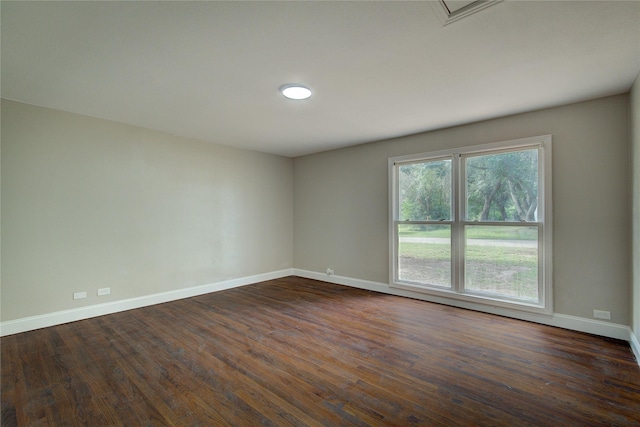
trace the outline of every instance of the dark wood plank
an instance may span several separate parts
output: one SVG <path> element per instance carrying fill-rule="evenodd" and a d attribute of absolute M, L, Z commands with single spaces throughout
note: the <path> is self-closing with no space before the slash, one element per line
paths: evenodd
<path fill-rule="evenodd" d="M 550 425 L 640 425 L 640 370 L 626 342 L 460 309 L 294 277 L 291 277 L 2 338 L 2 426 L 76 425 L 89 426 L 161 426 L 262 425 L 285 426 L 358 425 L 475 425 L 479 426 Z"/>

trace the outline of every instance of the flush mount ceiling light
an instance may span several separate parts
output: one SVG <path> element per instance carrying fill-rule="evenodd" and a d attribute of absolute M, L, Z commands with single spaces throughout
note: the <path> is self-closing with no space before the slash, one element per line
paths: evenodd
<path fill-rule="evenodd" d="M 303 85 L 297 84 L 287 84 L 280 87 L 281 93 L 287 98 L 295 100 L 301 100 L 309 98 L 311 95 L 311 90 Z"/>

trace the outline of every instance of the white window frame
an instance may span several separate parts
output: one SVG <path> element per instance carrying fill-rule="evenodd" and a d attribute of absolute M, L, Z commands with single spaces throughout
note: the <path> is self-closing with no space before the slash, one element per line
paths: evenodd
<path fill-rule="evenodd" d="M 388 158 L 389 182 L 389 210 L 390 274 L 389 283 L 391 287 L 433 295 L 442 300 L 460 301 L 541 314 L 553 314 L 552 283 L 552 135 L 539 136 L 466 147 Z M 452 219 L 446 223 L 451 224 L 452 278 L 452 289 L 407 282 L 403 282 L 398 279 L 398 254 L 399 240 L 397 231 L 399 224 L 443 224 L 438 221 L 404 221 L 400 216 L 398 203 L 399 197 L 399 180 L 398 173 L 400 165 L 444 158 L 452 158 L 452 187 L 454 193 L 452 199 Z M 462 283 L 464 275 L 464 225 L 499 225 L 533 225 L 538 227 L 539 293 L 538 303 L 470 292 L 465 290 Z M 465 220 L 466 208 L 465 192 L 460 190 L 464 182 L 464 159 L 470 155 L 491 154 L 538 147 L 538 176 L 539 204 L 536 222 L 513 223 L 509 222 L 478 222 Z"/>

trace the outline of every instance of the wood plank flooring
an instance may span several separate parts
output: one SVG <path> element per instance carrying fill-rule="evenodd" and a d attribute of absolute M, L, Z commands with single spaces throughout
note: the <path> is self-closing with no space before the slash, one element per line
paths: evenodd
<path fill-rule="evenodd" d="M 197 297 L 1 338 L 2 396 L 2 426 L 270 426 L 411 425 L 444 426 L 587 426 L 591 425 L 640 426 L 640 368 L 625 342 L 424 302 L 293 277 L 289 277 Z"/>

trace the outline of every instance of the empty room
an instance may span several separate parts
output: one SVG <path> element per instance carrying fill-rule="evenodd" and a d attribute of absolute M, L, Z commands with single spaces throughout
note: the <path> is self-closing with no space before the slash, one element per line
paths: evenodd
<path fill-rule="evenodd" d="M 2 426 L 405 426 L 640 426 L 640 1 L 201 1 L 2 1 L 1 6 L 1 71 L 0 325 Z"/>

